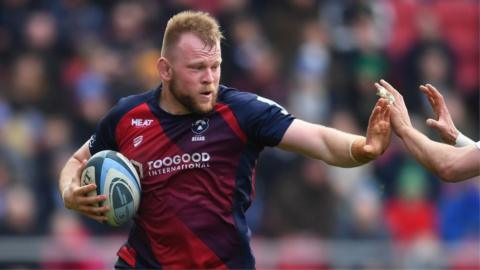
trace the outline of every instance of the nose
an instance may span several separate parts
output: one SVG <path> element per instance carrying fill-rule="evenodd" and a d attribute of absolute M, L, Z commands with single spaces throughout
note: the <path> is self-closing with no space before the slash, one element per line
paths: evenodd
<path fill-rule="evenodd" d="M 209 68 L 208 67 L 205 71 L 205 74 L 204 74 L 202 82 L 205 84 L 209 84 L 213 83 L 214 79 L 214 75 L 211 69 Z"/>

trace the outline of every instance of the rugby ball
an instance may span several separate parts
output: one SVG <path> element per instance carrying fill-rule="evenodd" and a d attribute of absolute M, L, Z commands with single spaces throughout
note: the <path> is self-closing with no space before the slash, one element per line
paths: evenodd
<path fill-rule="evenodd" d="M 112 150 L 104 150 L 93 155 L 87 162 L 86 166 L 83 171 L 81 177 L 81 185 L 96 184 L 96 190 L 91 191 L 87 196 L 106 195 L 107 199 L 101 202 L 99 206 L 109 205 L 110 209 L 106 214 L 108 219 L 107 224 L 114 226 L 119 226 L 129 221 L 136 213 L 140 204 L 141 190 L 141 186 L 138 174 L 130 161 L 120 153 Z"/>

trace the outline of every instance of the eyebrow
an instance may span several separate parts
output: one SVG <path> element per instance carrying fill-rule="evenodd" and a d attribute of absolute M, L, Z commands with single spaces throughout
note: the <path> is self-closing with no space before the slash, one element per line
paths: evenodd
<path fill-rule="evenodd" d="M 206 64 L 207 61 L 205 60 L 193 60 L 193 61 L 187 64 L 187 65 L 191 66 L 189 65 L 202 65 Z M 220 59 L 216 59 L 213 63 L 214 65 L 217 64 L 221 64 L 223 60 L 222 58 L 218 58 Z"/>

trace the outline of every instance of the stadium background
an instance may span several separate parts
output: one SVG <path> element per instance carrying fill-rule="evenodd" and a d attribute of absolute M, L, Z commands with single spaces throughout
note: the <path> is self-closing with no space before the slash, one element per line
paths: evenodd
<path fill-rule="evenodd" d="M 63 209 L 56 183 L 59 170 L 70 154 L 88 139 L 100 117 L 122 96 L 150 89 L 158 84 L 155 68 L 165 24 L 170 16 L 183 9 L 205 10 L 218 17 L 227 39 L 223 45 L 223 84 L 255 92 L 279 102 L 297 117 L 363 135 L 376 96 L 372 83 L 381 78 L 389 79 L 404 95 L 416 127 L 435 139 L 440 138 L 425 126 L 424 120 L 432 115 L 429 105 L 416 87 L 421 83 L 431 83 L 441 89 L 457 127 L 465 134 L 479 140 L 479 3 L 475 0 L 344 0 L 302 0 L 256 1 L 251 0 L 103 1 L 80 0 L 62 1 L 5 0 L 0 2 L 0 268 L 85 269 L 112 268 L 116 250 L 124 240 L 128 227 L 115 229 L 98 224 Z M 476 179 L 457 184 L 446 184 L 427 172 L 407 155 L 397 138 L 393 138 L 392 144 L 380 159 L 360 168 L 340 169 L 278 150 L 268 150 L 262 155 L 257 172 L 257 199 L 247 214 L 253 233 L 252 242 L 259 269 L 347 269 L 351 268 L 472 269 L 480 267 L 480 181 Z"/>

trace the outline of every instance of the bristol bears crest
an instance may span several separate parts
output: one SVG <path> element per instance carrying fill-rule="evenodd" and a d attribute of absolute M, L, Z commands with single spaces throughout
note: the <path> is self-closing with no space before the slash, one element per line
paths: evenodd
<path fill-rule="evenodd" d="M 208 129 L 209 125 L 209 119 L 207 118 L 202 118 L 204 119 L 200 119 L 193 122 L 192 125 L 191 129 L 194 134 L 194 135 L 192 138 L 192 142 L 200 142 L 205 141 L 205 136 L 201 135 L 204 132 Z"/>
<path fill-rule="evenodd" d="M 192 132 L 198 135 L 202 134 L 202 133 L 208 129 L 209 125 L 209 119 L 207 118 L 202 118 L 204 119 L 197 120 L 192 123 Z"/>

